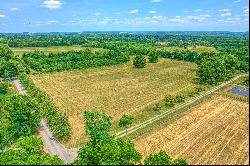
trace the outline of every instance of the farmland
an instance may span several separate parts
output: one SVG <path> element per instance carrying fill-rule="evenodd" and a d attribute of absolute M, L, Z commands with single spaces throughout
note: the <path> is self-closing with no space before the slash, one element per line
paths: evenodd
<path fill-rule="evenodd" d="M 191 108 L 188 113 L 168 125 L 162 126 L 157 131 L 156 129 L 148 135 L 135 140 L 135 143 L 138 150 L 145 156 L 149 154 L 157 152 L 162 149 L 174 157 L 178 157 L 185 158 L 191 164 L 244 164 L 248 164 L 249 160 L 248 156 L 249 152 L 248 145 L 249 147 L 249 138 L 247 134 L 249 130 L 248 123 L 249 123 L 248 118 L 249 114 L 248 103 L 236 100 L 226 97 L 223 95 L 215 95 L 203 102 Z"/>
<path fill-rule="evenodd" d="M 144 69 L 139 70 L 132 67 L 130 63 L 111 67 L 106 67 L 99 69 L 77 70 L 57 73 L 36 75 L 31 75 L 34 82 L 39 88 L 47 93 L 58 107 L 69 115 L 69 120 L 72 127 L 72 139 L 67 144 L 74 147 L 80 143 L 78 142 L 84 140 L 84 124 L 83 115 L 84 111 L 96 110 L 105 112 L 112 117 L 115 122 L 124 114 L 134 114 L 136 113 L 145 107 L 161 101 L 167 94 L 173 94 L 193 88 L 196 84 L 196 76 L 195 78 L 196 65 L 189 63 L 162 59 L 158 64 L 151 64 Z"/>

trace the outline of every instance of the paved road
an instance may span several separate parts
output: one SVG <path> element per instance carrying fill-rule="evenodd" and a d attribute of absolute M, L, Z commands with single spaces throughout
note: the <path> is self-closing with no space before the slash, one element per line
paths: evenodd
<path fill-rule="evenodd" d="M 43 118 L 42 118 L 39 125 L 38 130 L 39 134 L 41 137 L 43 141 L 45 150 L 47 152 L 51 155 L 58 155 L 59 157 L 60 158 L 65 161 L 66 164 L 70 164 L 71 163 L 76 159 L 77 155 L 77 149 L 66 149 L 56 138 L 49 128 L 45 119 Z M 27 91 L 25 89 L 17 78 L 13 78 L 13 80 L 12 81 L 19 93 L 24 94 L 22 95 L 27 95 Z"/>
<path fill-rule="evenodd" d="M 133 133 L 134 132 L 140 129 L 145 127 L 150 124 L 170 114 L 187 106 L 209 95 L 231 83 L 241 77 L 243 75 L 238 75 L 230 80 L 219 85 L 194 98 L 182 104 L 178 105 L 175 107 L 162 113 L 161 114 L 154 117 L 140 124 L 134 126 L 128 129 L 127 130 L 127 134 Z M 116 133 L 116 138 L 120 138 L 121 137 L 126 136 L 126 130 Z"/>

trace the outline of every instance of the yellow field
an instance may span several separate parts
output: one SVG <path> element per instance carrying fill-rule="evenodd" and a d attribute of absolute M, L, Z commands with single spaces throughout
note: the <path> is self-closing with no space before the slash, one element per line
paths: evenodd
<path fill-rule="evenodd" d="M 38 50 L 38 51 L 42 51 L 46 53 L 52 53 L 68 51 L 76 50 L 74 51 L 80 50 L 84 50 L 88 48 L 89 47 L 75 46 L 52 46 L 50 47 L 31 47 L 15 48 L 11 48 L 12 51 L 16 54 L 23 54 L 25 52 L 30 52 Z M 98 48 L 89 48 L 90 50 L 95 51 L 101 51 L 104 49 Z"/>
<path fill-rule="evenodd" d="M 188 49 L 185 49 L 180 47 L 176 47 L 172 46 L 174 47 L 165 47 L 159 48 L 159 50 L 163 50 L 172 52 L 175 51 L 183 51 L 187 50 L 194 51 L 199 53 L 206 52 L 214 52 L 217 50 L 213 47 L 199 46 L 194 47 L 190 46 L 186 48 Z"/>
<path fill-rule="evenodd" d="M 149 64 L 146 68 L 140 69 L 133 68 L 131 63 L 95 69 L 78 70 L 63 72 L 49 74 L 33 75 L 31 77 L 36 85 L 38 87 L 49 95 L 60 109 L 69 115 L 69 121 L 73 130 L 72 137 L 67 145 L 72 147 L 78 145 L 86 140 L 84 129 L 83 113 L 90 110 L 103 111 L 112 117 L 114 121 L 118 121 L 123 114 L 135 114 L 137 113 L 147 106 L 154 104 L 160 101 L 168 94 L 175 94 L 179 92 L 192 89 L 196 84 L 196 65 L 192 63 L 177 61 L 173 61 L 165 59 L 161 59 L 159 63 L 153 64 Z"/>
<path fill-rule="evenodd" d="M 135 142 L 137 149 L 142 153 L 144 157 L 149 155 L 149 154 L 158 152 L 162 149 L 175 158 L 179 157 L 187 160 L 189 164 L 199 164 L 197 165 L 206 164 L 214 165 L 231 164 L 249 164 L 249 138 L 248 134 L 249 130 L 248 121 L 249 114 L 248 103 L 228 98 L 221 95 L 216 95 L 210 99 L 192 108 L 191 111 L 179 119 L 168 125 L 158 130 L 154 130 L 154 132 L 142 138 L 138 138 Z"/>

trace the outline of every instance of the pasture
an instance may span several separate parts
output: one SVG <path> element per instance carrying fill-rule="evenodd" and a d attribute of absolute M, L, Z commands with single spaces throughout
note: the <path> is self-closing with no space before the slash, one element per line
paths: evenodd
<path fill-rule="evenodd" d="M 171 52 L 178 51 L 185 51 L 187 50 L 196 52 L 200 53 L 207 52 L 216 52 L 216 48 L 212 47 L 202 46 L 195 46 L 197 47 L 190 46 L 185 49 L 186 48 L 180 47 L 176 47 L 172 46 L 172 47 L 167 46 L 165 47 L 158 48 L 158 50 L 163 50 Z"/>
<path fill-rule="evenodd" d="M 117 124 L 117 122 L 123 114 L 128 114 L 132 115 L 137 114 L 144 108 L 151 105 L 162 101 L 167 94 L 172 95 L 189 90 L 196 86 L 196 72 L 197 66 L 192 63 L 180 61 L 175 61 L 167 59 L 161 59 L 157 64 L 148 64 L 147 68 L 139 69 L 133 68 L 132 63 L 117 65 L 110 67 L 105 67 L 93 69 L 75 70 L 46 74 L 41 74 L 31 75 L 31 77 L 37 87 L 48 94 L 56 105 L 64 112 L 68 115 L 69 122 L 72 128 L 72 135 L 70 140 L 65 144 L 70 147 L 76 147 L 87 140 L 84 127 L 83 113 L 86 111 L 93 111 L 104 112 L 111 116 L 115 124 Z"/>
<path fill-rule="evenodd" d="M 222 164 L 228 165 L 229 164 L 238 165 L 249 164 L 249 157 L 248 159 L 249 151 L 249 138 L 248 134 L 249 130 L 248 122 L 249 112 L 248 103 L 226 97 L 227 96 L 217 94 L 197 105 L 193 107 L 183 116 L 169 124 L 160 126 L 149 134 L 139 137 L 135 141 L 136 147 L 144 156 L 164 150 L 171 156 L 175 158 L 179 157 L 187 159 L 188 163 L 192 165 L 195 164 L 215 165 Z"/>
<path fill-rule="evenodd" d="M 52 46 L 48 47 L 24 47 L 14 48 L 14 47 L 10 49 L 16 54 L 20 54 L 18 55 L 25 53 L 25 52 L 42 51 L 46 53 L 54 53 L 61 52 L 72 51 L 72 50 L 76 51 L 89 49 L 93 51 L 102 51 L 105 49 L 98 48 L 94 48 L 79 46 Z"/>

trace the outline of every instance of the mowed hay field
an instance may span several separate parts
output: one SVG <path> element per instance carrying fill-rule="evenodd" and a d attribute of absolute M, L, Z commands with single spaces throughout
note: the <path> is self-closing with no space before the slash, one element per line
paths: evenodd
<path fill-rule="evenodd" d="M 149 154 L 159 152 L 161 149 L 166 151 L 171 156 L 175 158 L 179 157 L 187 160 L 189 164 L 207 164 L 211 165 L 234 164 L 249 164 L 249 140 L 248 134 L 249 130 L 248 121 L 249 114 L 248 103 L 236 100 L 220 95 L 216 95 L 206 101 L 191 108 L 190 112 L 189 112 L 182 117 L 170 124 L 165 126 L 158 130 L 156 129 L 151 133 L 135 140 L 136 147 L 144 156 L 148 156 Z"/>
<path fill-rule="evenodd" d="M 141 110 L 145 107 L 160 101 L 168 94 L 175 94 L 183 91 L 192 89 L 196 84 L 196 65 L 191 63 L 162 59 L 157 64 L 148 64 L 147 68 L 139 69 L 134 68 L 131 62 L 126 64 L 100 68 L 96 69 L 76 70 L 71 71 L 47 74 L 35 75 L 31 76 L 36 86 L 47 93 L 58 107 L 69 115 L 69 121 L 73 131 L 72 138 L 68 144 L 70 146 L 76 146 L 80 143 L 85 140 L 84 121 L 83 115 L 85 111 L 98 111 L 107 113 L 114 121 L 118 121 L 123 114 L 132 114 Z"/>

